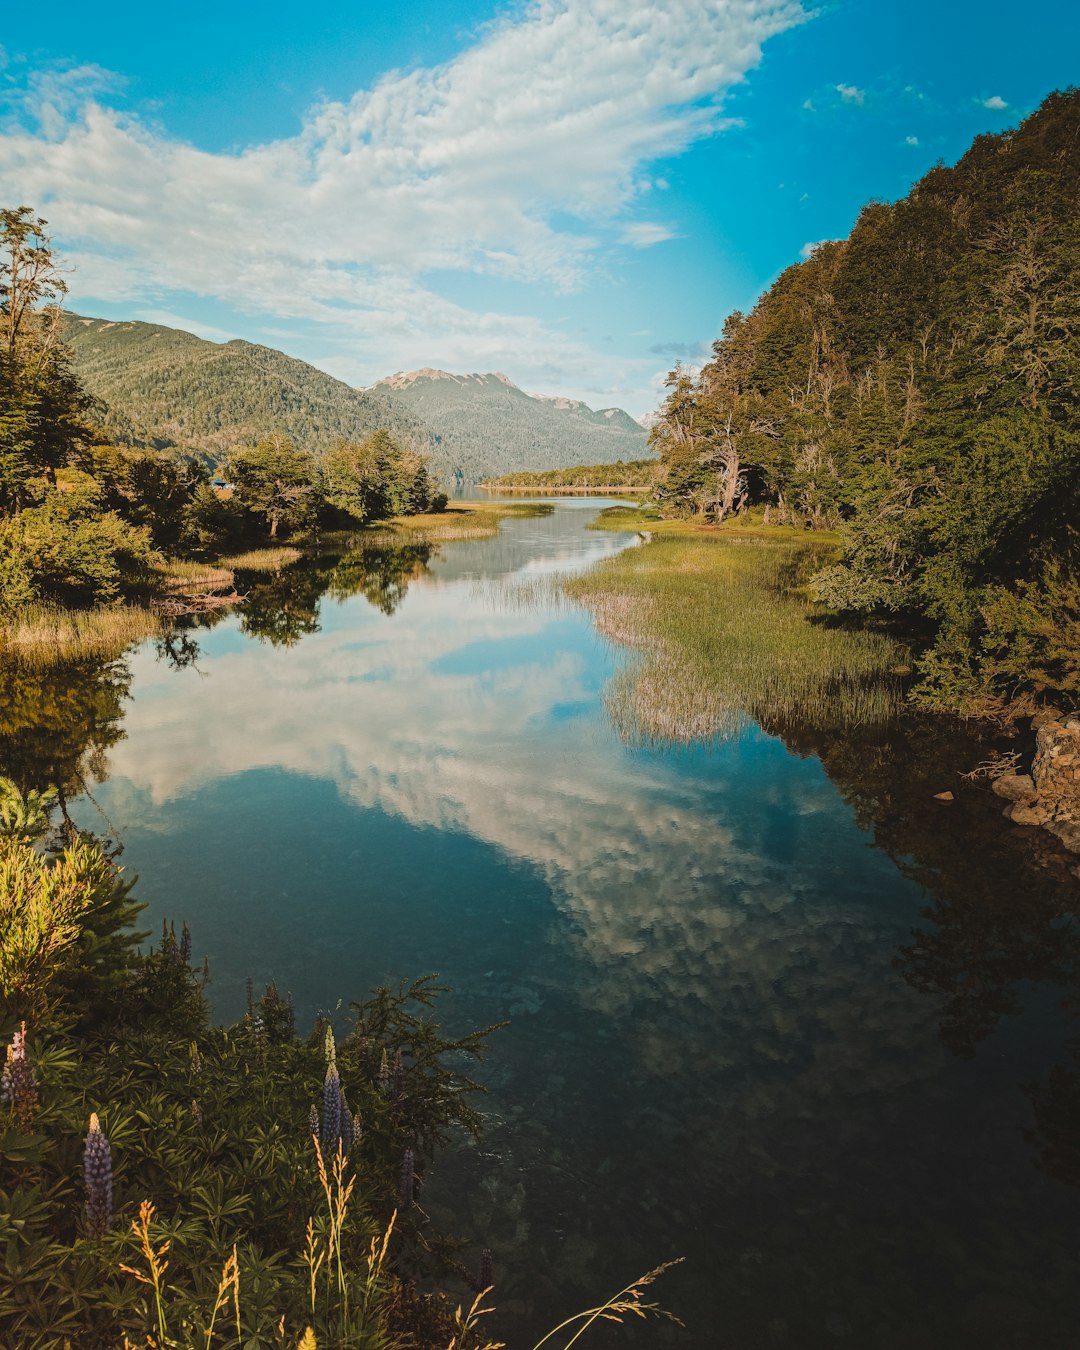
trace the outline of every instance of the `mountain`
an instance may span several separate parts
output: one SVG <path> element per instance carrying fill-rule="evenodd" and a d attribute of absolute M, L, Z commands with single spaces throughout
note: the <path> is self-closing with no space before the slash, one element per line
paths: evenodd
<path fill-rule="evenodd" d="M 358 390 L 305 363 L 273 349 L 238 340 L 218 344 L 172 328 L 135 321 L 114 322 L 65 313 L 63 336 L 72 352 L 75 371 L 91 393 L 106 405 L 101 417 L 103 429 L 114 441 L 197 452 L 215 462 L 232 447 L 252 444 L 267 433 L 284 432 L 298 444 L 319 454 L 341 437 L 357 440 L 382 427 L 407 446 L 430 454 L 435 448 L 429 427 L 384 389 Z M 439 472 L 451 467 L 437 461 Z"/>
<path fill-rule="evenodd" d="M 253 444 L 268 433 L 287 433 L 297 445 L 321 454 L 339 438 L 357 440 L 382 427 L 405 445 L 431 455 L 433 471 L 444 481 L 473 481 L 511 471 L 641 458 L 645 452 L 645 433 L 621 408 L 595 411 L 576 399 L 529 396 L 502 374 L 456 375 L 429 369 L 394 376 L 360 390 L 279 351 L 240 340 L 217 344 L 184 331 L 137 321 L 111 321 L 64 313 L 63 337 L 72 352 L 75 372 L 103 406 L 99 419 L 104 433 L 115 442 L 197 453 L 213 463 L 234 447 Z"/>
<path fill-rule="evenodd" d="M 596 464 L 643 458 L 647 453 L 647 433 L 621 408 L 595 410 L 575 398 L 529 395 L 500 372 L 458 375 L 430 368 L 390 375 L 373 387 L 387 389 L 396 401 L 423 419 L 436 435 L 436 455 L 451 462 L 464 480 L 478 480 L 520 469 L 541 470 L 583 463 Z"/>

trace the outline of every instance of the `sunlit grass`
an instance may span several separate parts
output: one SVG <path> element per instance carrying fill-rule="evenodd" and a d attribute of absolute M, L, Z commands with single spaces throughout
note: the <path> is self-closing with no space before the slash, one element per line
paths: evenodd
<path fill-rule="evenodd" d="M 626 664 L 605 692 L 607 704 L 620 733 L 631 741 L 700 743 L 736 735 L 752 720 L 769 728 L 797 721 L 838 728 L 885 720 L 898 710 L 903 690 L 896 669 L 907 661 L 907 652 L 882 634 L 831 627 L 824 611 L 807 597 L 804 584 L 828 557 L 828 548 L 785 533 L 697 533 L 684 529 L 658 533 L 646 547 L 627 550 L 565 583 L 567 592 L 592 610 L 601 631 L 615 642 L 638 649 L 638 658 Z"/>
<path fill-rule="evenodd" d="M 395 517 L 359 533 L 365 546 L 384 546 L 410 542 L 436 543 L 450 541 L 488 538 L 498 534 L 500 521 L 507 517 L 534 517 L 550 514 L 554 507 L 549 503 L 491 503 L 454 501 L 442 512 Z"/>
<path fill-rule="evenodd" d="M 223 568 L 234 570 L 276 572 L 297 562 L 303 555 L 301 550 L 291 547 L 266 547 L 252 550 L 220 559 L 218 565 Z"/>
<path fill-rule="evenodd" d="M 168 593 L 192 593 L 230 588 L 233 584 L 233 572 L 224 563 L 214 564 L 181 560 L 169 560 L 156 570 L 160 587 Z"/>
<path fill-rule="evenodd" d="M 108 658 L 119 655 L 132 644 L 163 633 L 165 626 L 160 615 L 146 608 L 131 606 L 101 608 L 79 611 L 40 604 L 26 607 L 0 629 L 0 653 L 26 666 L 44 668 L 61 662 L 83 658 Z"/>

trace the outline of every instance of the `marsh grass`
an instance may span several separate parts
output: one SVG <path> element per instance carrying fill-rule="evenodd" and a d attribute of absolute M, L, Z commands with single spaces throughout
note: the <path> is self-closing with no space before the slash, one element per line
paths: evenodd
<path fill-rule="evenodd" d="M 451 541 L 488 538 L 497 535 L 501 519 L 508 517 L 536 517 L 550 514 L 554 508 L 551 503 L 489 503 L 460 501 L 450 504 L 443 512 L 397 517 L 363 531 L 360 537 L 366 546 L 390 546 L 406 542 L 437 543 Z"/>
<path fill-rule="evenodd" d="M 0 629 L 0 654 L 24 666 L 42 669 L 67 661 L 83 658 L 110 658 L 120 655 L 126 648 L 149 637 L 161 636 L 166 629 L 162 617 L 150 609 L 137 606 L 117 606 L 78 611 L 37 603 L 23 609 Z"/>
<path fill-rule="evenodd" d="M 290 547 L 272 547 L 255 549 L 220 559 L 218 566 L 225 569 L 263 572 L 277 572 L 298 562 L 303 555 L 300 549 Z"/>
<path fill-rule="evenodd" d="M 781 535 L 695 534 L 683 530 L 655 536 L 646 547 L 627 550 L 564 584 L 568 594 L 591 609 L 600 630 L 614 642 L 637 649 L 637 658 L 622 667 L 604 695 L 619 733 L 632 742 L 704 742 L 736 736 L 753 720 L 767 729 L 798 721 L 836 728 L 884 721 L 898 710 L 902 695 L 901 679 L 893 670 L 906 662 L 906 651 L 882 634 L 831 627 L 827 613 L 807 597 L 806 582 L 828 557 L 828 547 Z"/>
<path fill-rule="evenodd" d="M 193 594 L 231 588 L 234 580 L 231 568 L 224 563 L 212 564 L 181 560 L 170 560 L 157 570 L 158 583 L 166 593 Z"/>

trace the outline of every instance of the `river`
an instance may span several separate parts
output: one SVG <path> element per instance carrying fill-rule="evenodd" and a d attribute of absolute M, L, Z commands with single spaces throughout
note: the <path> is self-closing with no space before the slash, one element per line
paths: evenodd
<path fill-rule="evenodd" d="M 192 634 L 198 649 L 146 645 L 130 654 L 90 753 L 99 778 L 72 808 L 81 825 L 119 838 L 152 922 L 187 919 L 198 958 L 209 955 L 215 1013 L 229 1019 L 243 1012 L 245 976 L 292 991 L 302 1024 L 381 983 L 437 971 L 447 987 L 440 1016 L 454 1030 L 501 1021 L 484 1068 L 486 1134 L 441 1158 L 419 1200 L 435 1219 L 465 1237 L 467 1263 L 492 1248 L 499 1313 L 489 1330 L 517 1345 L 663 1261 L 686 1258 L 655 1285 L 656 1298 L 686 1322 L 590 1332 L 589 1346 L 768 1347 L 1049 1347 L 1072 1344 L 1077 1303 L 1077 1192 L 1069 1186 L 1069 1091 L 1076 1092 L 1059 995 L 1077 969 L 1069 880 L 1012 841 L 985 791 L 948 810 L 932 793 L 951 786 L 967 732 L 906 724 L 824 740 L 809 726 L 691 746 L 626 744 L 605 711 L 604 689 L 629 654 L 598 635 L 587 612 L 560 599 L 552 581 L 637 540 L 584 528 L 599 503 L 571 499 L 544 517 L 505 520 L 499 535 L 357 564 L 348 585 L 298 572 L 291 588 Z"/>

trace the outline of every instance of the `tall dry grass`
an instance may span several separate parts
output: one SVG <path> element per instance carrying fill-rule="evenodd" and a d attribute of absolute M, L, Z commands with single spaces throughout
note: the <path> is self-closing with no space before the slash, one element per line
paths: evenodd
<path fill-rule="evenodd" d="M 54 606 L 38 604 L 26 607 L 0 629 L 0 654 L 26 666 L 39 669 L 63 662 L 83 658 L 107 658 L 117 656 L 133 644 L 165 633 L 165 623 L 160 615 L 147 608 L 135 606 L 109 607 L 80 611 L 67 610 Z"/>

